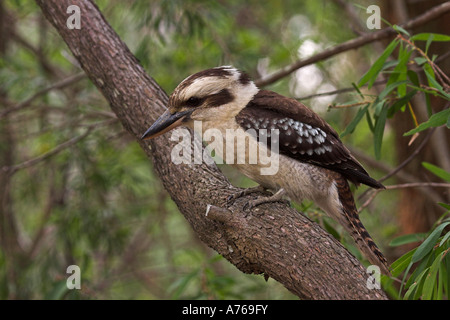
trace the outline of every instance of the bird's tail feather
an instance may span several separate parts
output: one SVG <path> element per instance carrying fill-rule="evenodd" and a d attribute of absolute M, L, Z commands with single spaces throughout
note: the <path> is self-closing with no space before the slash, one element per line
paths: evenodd
<path fill-rule="evenodd" d="M 369 261 L 371 263 L 378 266 L 383 274 L 389 275 L 390 273 L 386 259 L 375 243 L 374 241 L 362 223 L 359 217 L 351 190 L 347 181 L 344 177 L 341 176 L 335 180 L 339 191 L 339 199 L 343 206 L 340 222 L 343 226 L 351 235 L 360 250 Z"/>

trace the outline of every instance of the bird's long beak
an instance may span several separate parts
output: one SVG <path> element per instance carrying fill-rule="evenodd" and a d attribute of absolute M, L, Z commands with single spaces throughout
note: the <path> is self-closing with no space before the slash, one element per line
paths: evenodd
<path fill-rule="evenodd" d="M 183 121 L 193 110 L 188 110 L 171 114 L 167 109 L 140 138 L 143 140 L 145 140 L 153 138 L 165 133 L 181 125 Z"/>

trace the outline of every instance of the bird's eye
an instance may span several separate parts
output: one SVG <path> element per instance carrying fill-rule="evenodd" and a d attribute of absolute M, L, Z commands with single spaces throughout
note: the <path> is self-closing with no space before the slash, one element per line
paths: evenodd
<path fill-rule="evenodd" d="M 190 97 L 186 102 L 187 105 L 191 107 L 195 107 L 199 106 L 202 101 L 202 99 L 194 96 L 192 97 Z"/>

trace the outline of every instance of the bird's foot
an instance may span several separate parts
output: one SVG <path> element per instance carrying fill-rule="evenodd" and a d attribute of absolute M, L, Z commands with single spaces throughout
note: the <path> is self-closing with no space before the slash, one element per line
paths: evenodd
<path fill-rule="evenodd" d="M 255 207 L 264 203 L 277 202 L 283 202 L 288 205 L 290 205 L 289 201 L 282 198 L 286 193 L 283 188 L 279 189 L 275 194 L 271 194 L 267 189 L 260 185 L 250 188 L 245 189 L 241 191 L 231 195 L 227 199 L 227 205 L 229 206 L 237 199 L 244 196 L 254 193 L 263 193 L 270 194 L 269 196 L 263 197 L 253 200 L 251 200 L 244 205 L 244 210 L 249 210 Z"/>
<path fill-rule="evenodd" d="M 286 205 L 290 205 L 290 201 L 283 199 L 283 197 L 286 193 L 284 189 L 282 188 L 272 195 L 267 197 L 263 197 L 253 200 L 249 201 L 244 207 L 244 210 L 248 209 L 249 210 L 255 207 L 265 203 L 276 202 L 282 202 L 286 204 Z"/>
<path fill-rule="evenodd" d="M 260 185 L 259 185 L 255 187 L 247 188 L 239 192 L 235 193 L 231 195 L 227 198 L 227 204 L 228 206 L 232 204 L 235 200 L 241 197 L 254 193 L 260 193 L 260 192 L 264 193 L 268 193 L 264 187 Z"/>

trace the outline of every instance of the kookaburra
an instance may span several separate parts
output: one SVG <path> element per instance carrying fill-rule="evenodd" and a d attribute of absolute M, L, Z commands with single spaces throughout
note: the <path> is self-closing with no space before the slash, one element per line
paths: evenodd
<path fill-rule="evenodd" d="M 348 182 L 358 185 L 362 183 L 374 188 L 384 188 L 384 186 L 372 178 L 344 145 L 335 130 L 314 112 L 299 102 L 270 91 L 258 89 L 248 75 L 230 66 L 223 66 L 205 70 L 192 75 L 180 83 L 169 98 L 168 108 L 152 126 L 143 134 L 142 139 L 153 138 L 181 125 L 195 129 L 194 121 L 202 121 L 200 136 L 210 129 L 219 130 L 226 141 L 226 130 L 240 130 L 245 133 L 248 129 L 254 129 L 257 136 L 249 134 L 246 143 L 254 144 L 270 153 L 271 145 L 266 136 L 263 143 L 260 131 L 269 135 L 269 131 L 278 133 L 278 153 L 279 168 L 274 174 L 262 175 L 260 169 L 268 164 L 244 162 L 240 163 L 228 158 L 225 150 L 215 150 L 223 159 L 265 188 L 287 196 L 298 203 L 305 199 L 311 200 L 345 228 L 353 238 L 360 249 L 370 262 L 380 267 L 381 271 L 388 274 L 389 270 L 386 260 L 359 219 L 358 212 Z M 246 159 L 250 156 L 248 150 L 256 150 L 249 147 L 246 152 Z"/>

